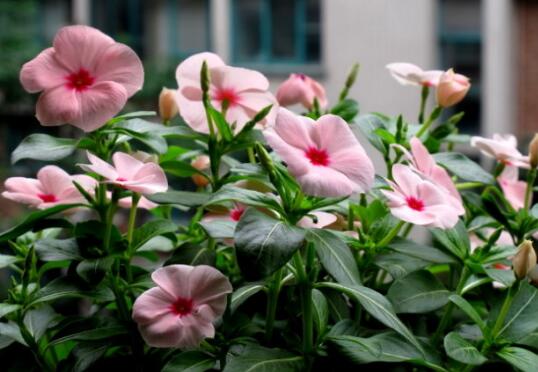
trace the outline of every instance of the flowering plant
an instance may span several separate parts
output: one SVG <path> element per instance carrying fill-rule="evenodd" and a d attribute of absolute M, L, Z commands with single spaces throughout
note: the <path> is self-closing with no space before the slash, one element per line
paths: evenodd
<path fill-rule="evenodd" d="M 12 162 L 24 159 L 54 162 L 76 155 L 78 174 L 70 174 L 55 165 L 46 165 L 33 178 L 13 177 L 6 180 L 4 197 L 38 209 L 0 236 L 0 266 L 11 275 L 11 284 L 0 307 L 0 348 L 34 358 L 15 358 L 3 353 L 7 368 L 83 371 L 117 367 L 153 371 L 335 371 L 372 363 L 386 370 L 471 370 L 485 364 L 534 371 L 538 362 L 538 291 L 533 285 L 538 279 L 533 235 L 538 229 L 538 209 L 532 202 L 538 155 L 538 140 L 532 140 L 528 157 L 518 151 L 515 137 L 497 135 L 490 139 L 459 134 L 457 125 L 463 114 L 442 117 L 443 109 L 462 101 L 470 87 L 469 79 L 452 71 L 426 71 L 405 62 L 386 66 L 400 84 L 422 87 L 418 121 L 376 113 L 359 115 L 357 101 L 347 97 L 359 70 L 354 66 L 335 104 L 331 105 L 322 85 L 303 74 L 292 74 L 273 97 L 267 79 L 259 72 L 226 65 L 216 54 L 202 53 L 189 57 L 177 67 L 178 89 L 163 89 L 159 102 L 162 124 L 146 120 L 153 112 L 120 113 L 128 98 L 143 86 L 143 66 L 132 49 L 87 26 L 68 26 L 58 32 L 53 45 L 21 68 L 21 81 L 27 92 L 41 92 L 35 109 L 41 125 L 72 125 L 86 132 L 77 140 L 32 133 L 13 151 Z M 453 147 L 469 142 L 496 162 L 491 174 Z M 368 140 L 386 163 L 386 176 L 379 176 L 359 140 Z M 197 191 L 172 190 L 183 179 L 191 180 Z M 436 107 L 428 114 L 427 101 L 432 88 L 436 94 Z M 300 103 L 306 111 L 299 115 L 283 107 Z M 520 180 L 519 170 L 526 172 L 526 180 Z M 120 223 L 127 211 L 127 224 Z"/>

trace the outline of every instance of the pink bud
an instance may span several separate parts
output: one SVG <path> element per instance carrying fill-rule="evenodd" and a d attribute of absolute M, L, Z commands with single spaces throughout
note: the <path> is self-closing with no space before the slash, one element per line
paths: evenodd
<path fill-rule="evenodd" d="M 301 104 L 308 109 L 312 108 L 315 99 L 316 97 L 321 108 L 325 108 L 328 104 L 324 87 L 319 83 L 313 79 L 303 74 L 291 74 L 288 79 L 281 84 L 276 93 L 276 98 L 280 105 L 285 106 L 290 106 L 296 104 Z"/>
<path fill-rule="evenodd" d="M 200 171 L 205 171 L 209 169 L 210 165 L 210 160 L 209 156 L 205 155 L 200 155 L 192 160 L 191 165 L 194 168 Z M 193 174 L 191 178 L 196 185 L 200 187 L 204 187 L 208 185 L 209 182 L 207 178 L 199 174 Z"/>
<path fill-rule="evenodd" d="M 450 69 L 441 75 L 437 89 L 437 101 L 440 107 L 450 107 L 460 102 L 465 96 L 469 90 L 471 85 L 468 78 L 463 75 L 454 73 L 453 69 Z"/>
<path fill-rule="evenodd" d="M 159 96 L 159 114 L 161 118 L 165 121 L 171 120 L 174 116 L 178 114 L 178 109 L 175 100 L 175 94 L 176 94 L 175 90 L 169 89 L 165 87 L 163 87 Z"/>

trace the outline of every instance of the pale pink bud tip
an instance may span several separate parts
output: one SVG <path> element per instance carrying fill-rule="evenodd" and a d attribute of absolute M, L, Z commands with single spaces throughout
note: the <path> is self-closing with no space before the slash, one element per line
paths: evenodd
<path fill-rule="evenodd" d="M 439 80 L 439 83 L 437 87 L 437 102 L 440 107 L 450 107 L 458 103 L 463 100 L 469 90 L 471 85 L 468 78 L 463 75 L 454 73 L 453 69 L 450 69 L 442 74 Z"/>
<path fill-rule="evenodd" d="M 178 114 L 178 110 L 175 97 L 177 91 L 163 87 L 159 96 L 159 115 L 163 121 L 169 121 Z"/>
<path fill-rule="evenodd" d="M 277 91 L 276 96 L 278 103 L 282 106 L 290 106 L 296 104 L 302 104 L 306 109 L 311 109 L 316 98 L 321 108 L 326 108 L 328 103 L 324 87 L 319 83 L 313 79 L 303 74 L 291 74 L 287 80 L 280 85 Z"/>

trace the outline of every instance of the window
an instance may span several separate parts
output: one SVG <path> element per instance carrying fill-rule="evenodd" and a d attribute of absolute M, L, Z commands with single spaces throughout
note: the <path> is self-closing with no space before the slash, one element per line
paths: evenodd
<path fill-rule="evenodd" d="M 233 58 L 235 63 L 265 65 L 318 64 L 320 60 L 320 0 L 233 0 L 232 19 L 232 38 Z"/>
<path fill-rule="evenodd" d="M 169 54 L 173 57 L 178 57 L 182 59 L 199 52 L 205 51 L 210 49 L 210 30 L 209 7 L 209 0 L 167 0 L 168 28 L 168 46 Z"/>
<path fill-rule="evenodd" d="M 465 115 L 458 125 L 461 133 L 480 134 L 481 105 L 480 100 L 481 76 L 481 0 L 440 0 L 439 13 L 440 20 L 439 25 L 440 61 L 441 67 L 446 70 L 452 66 L 457 73 L 464 74 L 470 78 L 472 84 L 471 89 L 466 98 L 455 108 L 447 110 L 445 114 L 447 117 L 456 112 L 464 111 Z"/>

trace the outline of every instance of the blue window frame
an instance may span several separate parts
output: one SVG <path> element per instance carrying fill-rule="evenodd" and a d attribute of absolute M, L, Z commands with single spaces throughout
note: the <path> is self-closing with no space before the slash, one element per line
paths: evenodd
<path fill-rule="evenodd" d="M 167 0 L 166 7 L 167 7 L 168 45 L 169 55 L 175 58 L 184 59 L 190 55 L 211 49 L 211 36 L 210 5 L 209 0 Z"/>
<path fill-rule="evenodd" d="M 242 64 L 267 66 L 268 65 L 318 65 L 320 61 L 320 0 L 232 0 L 232 58 L 235 63 Z"/>
<path fill-rule="evenodd" d="M 481 0 L 439 0 L 439 29 L 438 33 L 439 41 L 439 53 L 440 65 L 444 70 L 453 67 L 456 72 L 471 77 L 471 88 L 466 98 L 454 108 L 445 110 L 444 116 L 448 117 L 456 112 L 464 111 L 465 115 L 458 125 L 460 132 L 472 134 L 480 134 L 481 106 L 481 52 L 482 46 L 481 23 Z"/>

